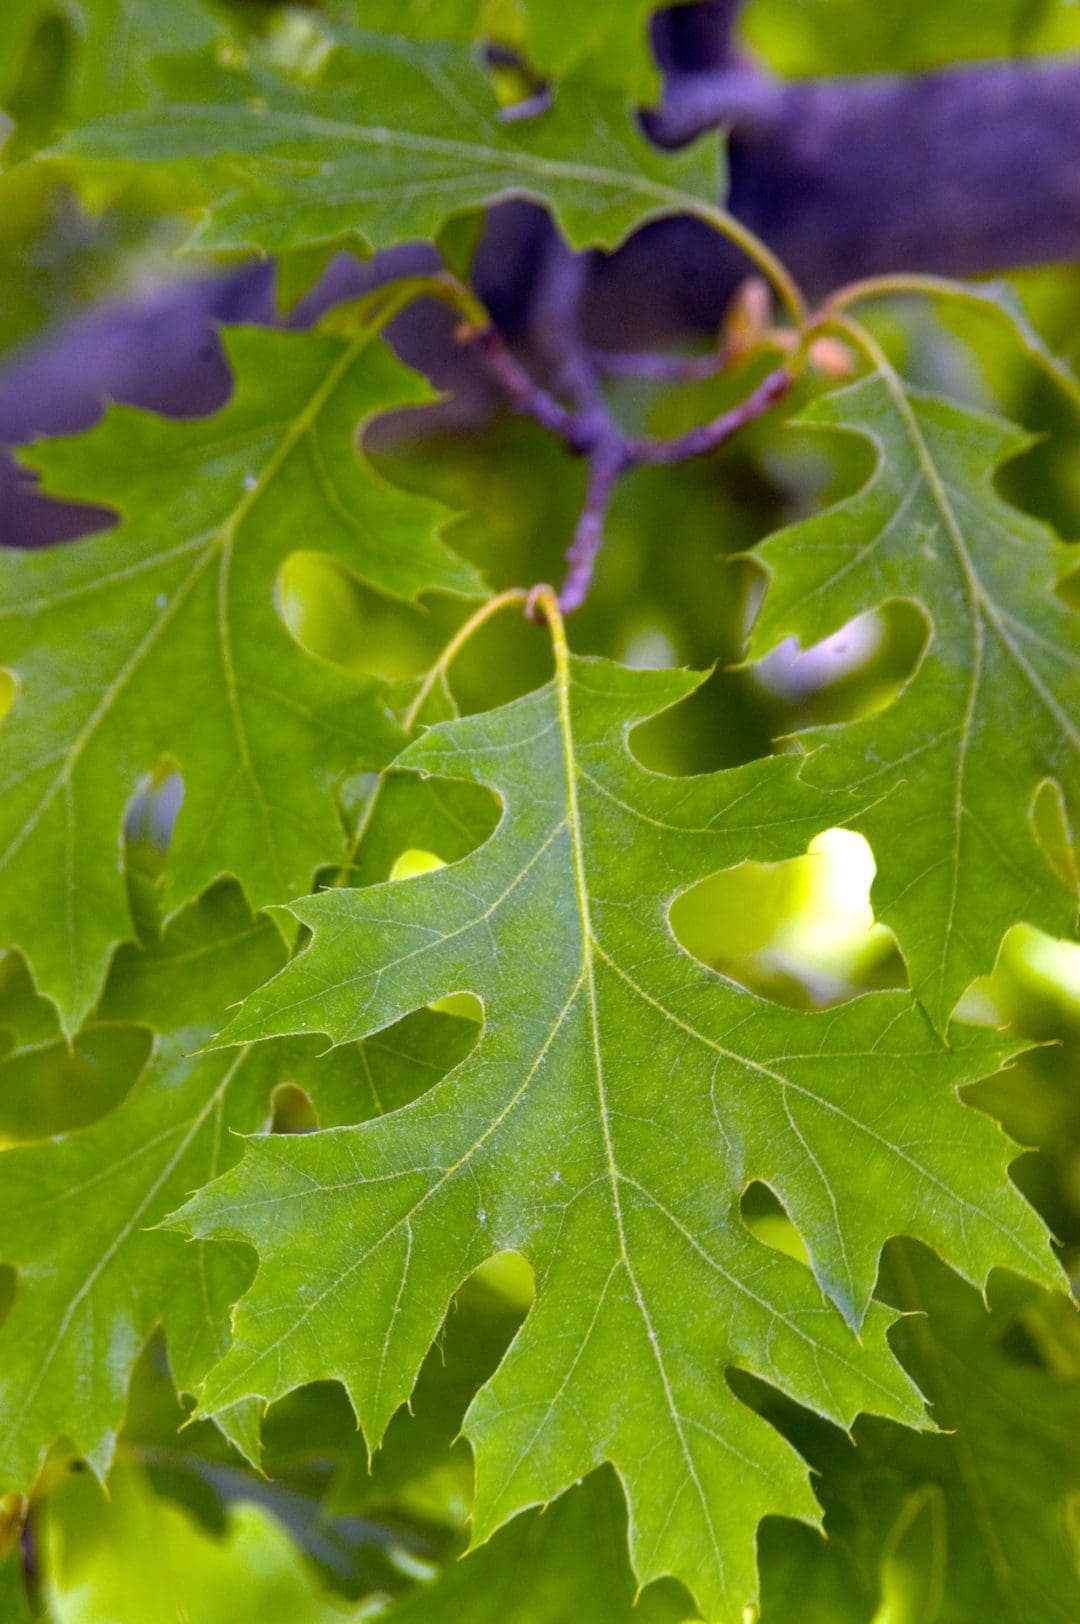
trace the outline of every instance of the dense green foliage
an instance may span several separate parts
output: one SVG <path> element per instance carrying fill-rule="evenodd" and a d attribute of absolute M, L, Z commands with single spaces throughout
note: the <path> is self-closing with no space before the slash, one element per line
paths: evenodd
<path fill-rule="evenodd" d="M 1078 875 L 1080 652 L 1075 555 L 1080 386 L 1057 346 L 1080 315 L 1080 286 L 1064 271 L 971 290 L 915 278 L 808 310 L 790 276 L 723 211 L 720 137 L 665 156 L 636 128 L 634 108 L 657 91 L 644 5 L 598 0 L 572 28 L 555 0 L 355 0 L 302 9 L 195 0 L 19 0 L 0 15 L 0 93 L 10 121 L 0 186 L 12 222 L 7 346 L 66 308 L 34 285 L 34 265 L 68 256 L 58 204 L 86 219 L 87 249 L 118 284 L 175 247 L 279 254 L 279 293 L 306 290 L 332 254 L 430 240 L 448 265 L 336 307 L 312 330 L 228 329 L 229 402 L 186 422 L 114 405 L 96 427 L 22 452 L 50 495 L 112 512 L 116 525 L 63 547 L 0 552 L 0 1621 L 107 1624 L 382 1618 L 420 1623 L 960 1624 L 1077 1617 L 1075 1327 L 1067 1288 L 1080 1237 Z M 424 299 L 482 366 L 489 318 L 467 281 L 483 212 L 510 196 L 542 204 L 575 248 L 611 250 L 655 216 L 689 214 L 739 242 L 773 286 L 775 313 L 745 324 L 721 366 L 678 389 L 619 378 L 603 385 L 628 456 L 586 605 L 565 617 L 554 589 L 584 498 L 572 398 L 534 400 L 500 347 L 490 374 L 515 407 L 455 434 L 430 410 L 436 391 L 386 343 L 386 326 Z M 917 7 L 821 5 L 821 40 L 795 3 L 750 5 L 746 35 L 786 73 L 903 67 L 1080 41 L 1063 6 Z M 709 458 L 655 457 L 655 441 L 738 411 L 765 389 L 742 434 Z M 554 75 L 526 119 L 502 112 Z M 475 41 L 504 45 L 495 72 Z"/>

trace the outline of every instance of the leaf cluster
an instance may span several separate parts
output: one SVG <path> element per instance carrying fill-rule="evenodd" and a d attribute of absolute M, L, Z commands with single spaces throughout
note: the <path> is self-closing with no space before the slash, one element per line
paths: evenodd
<path fill-rule="evenodd" d="M 1076 960 L 1080 675 L 1075 556 L 1044 515 L 1077 510 L 1075 478 L 1033 474 L 1035 441 L 989 403 L 1069 445 L 1080 387 L 1010 290 L 887 281 L 809 310 L 784 268 L 724 210 L 719 139 L 662 155 L 643 136 L 634 109 L 656 92 L 645 5 L 596 4 L 577 30 L 546 0 L 286 8 L 131 0 L 119 54 L 112 0 L 21 1 L 0 19 L 1 90 L 12 120 L 0 199 L 63 191 L 112 212 L 132 207 L 198 252 L 278 254 L 281 288 L 301 291 L 334 256 L 429 242 L 444 268 L 382 283 L 309 329 L 230 327 L 222 337 L 233 390 L 220 411 L 183 422 L 113 405 L 92 430 L 35 444 L 21 458 L 51 496 L 97 510 L 100 531 L 51 550 L 0 549 L 0 1261 L 0 1609 L 14 1620 L 465 1620 L 762 1623 L 1075 1617 L 1075 1327 L 1065 1293 L 1077 1234 L 1079 1133 L 1066 1082 L 1080 1045 Z M 542 206 L 574 249 L 609 252 L 659 216 L 690 215 L 743 248 L 775 289 L 768 315 L 669 392 L 609 382 L 563 311 L 592 382 L 540 375 L 507 347 L 467 277 L 488 211 L 520 199 Z M 402 312 L 424 310 L 513 407 L 472 435 L 437 435 L 439 395 L 388 341 Z M 628 425 L 618 445 L 677 448 L 620 465 L 592 597 L 571 622 L 550 586 L 608 444 L 596 421 Z M 734 423 L 779 357 L 786 411 L 700 462 L 687 427 Z M 842 918 L 822 879 L 826 850 L 877 866 Z M 815 66 L 803 23 L 778 1 L 777 61 Z M 929 295 L 920 318 L 852 313 L 871 294 Z M 1028 289 L 1044 312 L 1069 308 L 1066 282 Z M 981 382 L 953 363 L 974 322 Z"/>

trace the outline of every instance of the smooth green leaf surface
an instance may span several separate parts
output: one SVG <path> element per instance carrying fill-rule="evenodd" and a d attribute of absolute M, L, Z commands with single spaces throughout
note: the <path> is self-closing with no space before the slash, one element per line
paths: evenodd
<path fill-rule="evenodd" d="M 993 486 L 998 467 L 1028 445 L 1026 435 L 1006 424 L 913 389 L 884 369 L 810 406 L 800 420 L 807 425 L 858 434 L 873 448 L 874 469 L 860 490 L 840 505 L 767 539 L 758 553 L 771 575 L 750 653 L 760 655 L 788 635 L 813 644 L 863 611 L 894 599 L 909 599 L 926 611 L 928 643 L 914 677 L 891 709 L 853 724 L 802 733 L 805 747 L 825 746 L 806 770 L 811 781 L 852 786 L 879 798 L 854 821 L 873 846 L 879 871 L 873 893 L 876 912 L 896 933 L 916 991 L 941 1029 L 971 980 L 991 969 L 1005 929 L 1022 919 L 1057 935 L 1069 934 L 1076 917 L 1076 889 L 1053 866 L 1037 841 L 1032 808 L 1041 785 L 1057 785 L 1074 820 L 1080 805 L 1080 621 L 1054 589 L 1074 561 L 1049 530 L 1002 500 Z"/>
<path fill-rule="evenodd" d="M 342 1379 L 367 1435 L 376 1440 L 408 1393 L 457 1285 L 485 1258 L 506 1247 L 524 1252 L 537 1272 L 537 1303 L 496 1376 L 478 1395 L 464 1427 L 477 1452 L 476 1538 L 484 1539 L 523 1506 L 548 1500 L 605 1458 L 615 1463 L 629 1495 L 633 1562 L 642 1582 L 671 1573 L 687 1583 L 711 1617 L 737 1620 L 754 1595 L 754 1532 L 769 1511 L 813 1521 L 815 1504 L 797 1456 L 723 1388 L 722 1365 L 737 1362 L 844 1426 L 863 1408 L 917 1422 L 919 1403 L 884 1342 L 888 1316 L 867 1304 L 883 1240 L 900 1229 L 924 1236 L 974 1280 L 1003 1263 L 1052 1282 L 1058 1278 L 1039 1221 L 1004 1176 L 1009 1150 L 997 1127 L 957 1102 L 954 1086 L 993 1067 L 1009 1045 L 972 1033 L 947 1050 L 906 994 L 866 997 L 820 1017 L 773 1007 L 718 977 L 677 948 L 666 921 L 670 898 L 698 877 L 748 855 L 770 860 L 803 849 L 812 830 L 836 819 L 839 798 L 800 785 L 794 756 L 692 780 L 662 778 L 638 766 L 626 744 L 630 727 L 693 691 L 697 677 L 569 658 L 557 639 L 557 675 L 546 687 L 498 711 L 434 726 L 401 757 L 402 767 L 491 785 L 505 805 L 498 831 L 470 857 L 431 874 L 363 891 L 325 893 L 292 906 L 315 940 L 273 983 L 249 1000 L 223 1040 L 246 1043 L 280 1033 L 326 1032 L 338 1043 L 363 1035 L 442 995 L 469 990 L 484 1003 L 485 1031 L 473 1055 L 412 1107 L 355 1131 L 318 1134 L 267 1153 L 256 1143 L 235 1172 L 196 1195 L 177 1221 L 196 1236 L 239 1235 L 258 1247 L 261 1270 L 236 1314 L 234 1345 L 202 1390 L 207 1413 L 322 1376 Z M 740 1191 L 755 1177 L 774 1187 L 806 1240 L 820 1280 L 863 1328 L 858 1340 L 820 1296 L 809 1270 L 754 1240 L 738 1218 Z"/>
<path fill-rule="evenodd" d="M 195 238 L 201 248 L 258 248 L 269 252 L 359 235 L 375 248 L 418 237 L 434 237 L 448 216 L 512 195 L 549 203 L 573 244 L 612 247 L 647 218 L 720 203 L 721 182 L 717 142 L 707 138 L 676 157 L 660 155 L 637 130 L 621 94 L 581 80 L 566 80 L 553 106 L 533 121 L 509 122 L 501 118 L 489 80 L 471 51 L 461 48 L 373 34 L 349 36 L 316 83 L 296 83 L 254 64 L 231 68 L 201 57 L 175 63 L 165 79 L 168 110 L 131 113 L 75 131 L 59 150 L 85 164 L 201 165 L 209 216 Z"/>
<path fill-rule="evenodd" d="M 42 552 L 1 552 L 0 660 L 16 678 L 16 699 L 0 730 L 4 752 L 0 822 L 0 934 L 27 954 L 40 989 L 56 1000 L 70 1032 L 97 997 L 110 945 L 132 934 L 119 850 L 124 809 L 143 777 L 168 755 L 184 774 L 184 798 L 167 872 L 167 901 L 177 906 L 225 871 L 239 877 L 253 906 L 286 900 L 344 852 L 343 831 L 331 797 L 346 770 L 387 760 L 402 737 L 382 705 L 379 685 L 314 662 L 296 647 L 274 608 L 278 573 L 294 550 L 316 546 L 379 590 L 409 599 L 426 590 L 482 593 L 478 577 L 433 534 L 439 510 L 381 480 L 357 450 L 357 428 L 381 409 L 425 398 L 425 390 L 363 326 L 353 339 L 234 330 L 226 342 L 238 383 L 228 407 L 212 417 L 177 424 L 118 407 L 91 433 L 52 443 L 28 455 L 51 491 L 120 509 L 122 525 L 100 536 Z"/>

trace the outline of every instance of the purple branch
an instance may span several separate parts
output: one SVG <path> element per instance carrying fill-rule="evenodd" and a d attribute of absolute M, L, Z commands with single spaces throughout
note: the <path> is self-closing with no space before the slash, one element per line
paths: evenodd
<path fill-rule="evenodd" d="M 558 599 L 564 614 L 581 607 L 590 589 L 596 559 L 603 544 L 605 517 L 616 482 L 627 470 L 644 465 L 674 465 L 709 453 L 782 401 L 796 381 L 789 368 L 774 369 L 749 396 L 708 423 L 670 439 L 630 439 L 614 420 L 603 396 L 593 358 L 582 348 L 566 355 L 561 381 L 578 404 L 572 409 L 565 406 L 531 377 L 493 327 L 471 334 L 471 341 L 494 379 L 500 383 L 512 408 L 559 435 L 570 450 L 590 460 L 585 500 L 566 559 L 568 568 Z"/>
<path fill-rule="evenodd" d="M 631 463 L 631 449 L 620 435 L 603 443 L 592 456 L 585 500 L 575 531 L 574 538 L 565 555 L 568 568 L 559 595 L 559 605 L 565 615 L 571 613 L 584 603 L 591 585 L 595 562 L 604 541 L 604 523 L 612 492 L 619 477 Z"/>
<path fill-rule="evenodd" d="M 594 363 L 599 372 L 612 376 L 637 377 L 659 382 L 679 383 L 705 380 L 717 375 L 728 363 L 722 351 L 718 349 L 707 354 L 688 356 L 667 356 L 643 352 L 610 350 L 599 348 L 592 351 Z"/>
<path fill-rule="evenodd" d="M 577 415 L 559 402 L 550 392 L 537 383 L 517 359 L 494 325 L 466 332 L 466 340 L 481 358 L 487 371 L 501 387 L 511 408 L 518 413 L 530 417 L 563 439 L 573 450 L 581 452 L 589 448 L 579 443 L 580 425 Z"/>
<path fill-rule="evenodd" d="M 644 115 L 647 132 L 662 145 L 680 145 L 706 129 L 729 128 L 730 211 L 770 246 L 811 298 L 855 278 L 901 269 L 962 277 L 1047 261 L 1074 261 L 1080 252 L 1080 190 L 1075 183 L 1080 156 L 1080 60 L 1074 55 L 963 65 L 928 73 L 779 81 L 737 62 L 669 74 L 662 104 Z M 735 272 L 719 264 L 715 246 L 666 227 L 654 230 L 653 263 L 668 285 L 712 275 L 721 300 Z M 609 283 L 603 295 L 617 306 L 617 291 Z"/>
<path fill-rule="evenodd" d="M 593 354 L 584 339 L 581 326 L 582 301 L 587 284 L 591 256 L 572 252 L 556 232 L 550 238 L 542 285 L 534 302 L 532 330 L 535 340 L 548 362 L 558 391 L 573 403 L 578 430 L 578 443 L 583 450 L 590 451 L 606 439 L 618 439 L 621 434 L 608 406 Z"/>
<path fill-rule="evenodd" d="M 632 461 L 636 464 L 670 465 L 708 454 L 745 427 L 763 415 L 785 398 L 795 383 L 795 375 L 786 368 L 779 368 L 768 375 L 749 396 L 710 422 L 699 426 L 671 439 L 645 439 L 635 442 L 632 447 Z"/>
<path fill-rule="evenodd" d="M 668 440 L 640 439 L 631 441 L 615 425 L 601 437 L 590 453 L 590 471 L 585 500 L 572 543 L 565 556 L 568 568 L 559 596 L 560 607 L 566 615 L 580 607 L 587 597 L 597 556 L 603 544 L 605 516 L 615 484 L 625 472 L 643 465 L 673 465 L 710 453 L 783 400 L 795 384 L 794 374 L 783 368 L 770 373 L 748 397 L 708 423 Z"/>

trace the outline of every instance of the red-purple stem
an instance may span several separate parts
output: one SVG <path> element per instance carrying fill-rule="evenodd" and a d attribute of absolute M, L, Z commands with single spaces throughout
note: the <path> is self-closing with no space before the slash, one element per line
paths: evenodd
<path fill-rule="evenodd" d="M 711 421 L 670 439 L 642 439 L 634 443 L 634 462 L 665 465 L 679 463 L 711 452 L 735 434 L 777 405 L 789 393 L 795 382 L 794 376 L 787 368 L 778 368 L 769 374 L 750 395 Z"/>
<path fill-rule="evenodd" d="M 729 361 L 719 349 L 700 355 L 659 355 L 646 352 L 620 351 L 597 348 L 591 352 L 597 371 L 611 376 L 636 377 L 659 382 L 689 382 L 709 379 L 723 370 Z"/>
<path fill-rule="evenodd" d="M 572 409 L 534 380 L 493 326 L 473 334 L 471 340 L 491 376 L 500 384 L 511 407 L 559 436 L 573 453 L 589 458 L 589 473 L 584 504 L 566 558 L 568 569 L 558 598 L 565 614 L 580 607 L 589 593 L 596 559 L 604 541 L 604 521 L 614 487 L 625 472 L 642 465 L 674 465 L 709 453 L 778 404 L 795 384 L 794 374 L 784 366 L 771 372 L 750 395 L 711 421 L 670 439 L 634 438 L 627 436 L 612 416 L 600 390 L 595 357 L 575 354 L 572 366 L 563 365 L 562 384 L 576 401 Z M 717 370 L 710 356 L 710 371 Z"/>
<path fill-rule="evenodd" d="M 590 589 L 596 559 L 603 544 L 605 517 L 615 484 L 628 465 L 629 447 L 621 438 L 604 441 L 591 456 L 585 501 L 575 531 L 574 538 L 565 555 L 568 568 L 559 594 L 559 606 L 566 615 L 583 605 Z"/>
<path fill-rule="evenodd" d="M 475 350 L 482 358 L 487 371 L 503 389 L 512 408 L 521 415 L 529 416 L 564 440 L 572 449 L 583 451 L 589 449 L 576 443 L 578 427 L 577 416 L 534 380 L 513 354 L 496 328 L 489 326 L 476 332 L 470 340 Z"/>

